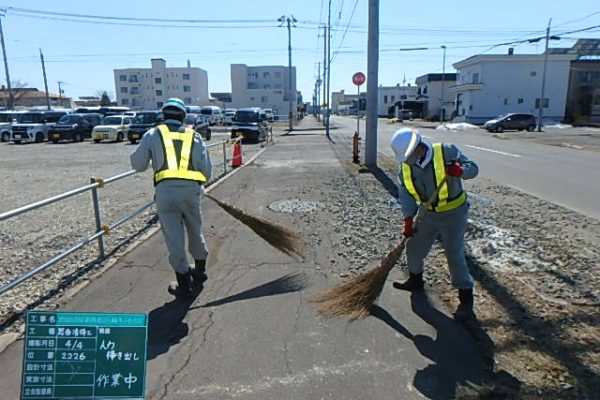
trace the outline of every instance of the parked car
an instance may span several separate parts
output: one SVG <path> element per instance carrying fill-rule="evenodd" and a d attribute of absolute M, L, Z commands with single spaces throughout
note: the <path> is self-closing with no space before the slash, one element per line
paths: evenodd
<path fill-rule="evenodd" d="M 233 119 L 233 125 L 231 129 L 231 138 L 242 137 L 244 141 L 252 141 L 257 143 L 266 140 L 268 135 L 269 129 L 265 115 L 260 108 L 244 108 L 242 109 L 238 109 Z"/>
<path fill-rule="evenodd" d="M 224 110 L 224 124 L 228 125 L 232 125 L 233 119 L 233 118 L 235 115 L 236 109 L 230 108 Z"/>
<path fill-rule="evenodd" d="M 536 126 L 536 120 L 535 115 L 523 113 L 508 113 L 510 114 L 501 115 L 493 119 L 486 122 L 483 127 L 491 132 L 502 132 L 505 130 L 517 130 L 521 131 L 525 129 L 528 131 L 533 131 Z"/>
<path fill-rule="evenodd" d="M 223 114 L 220 107 L 216 106 L 203 106 L 200 110 L 200 114 L 207 116 L 209 120 L 210 125 L 221 124 L 223 123 Z"/>
<path fill-rule="evenodd" d="M 270 122 L 274 120 L 274 114 L 272 109 L 266 108 L 268 109 L 264 109 L 265 114 L 268 121 L 270 121 Z"/>
<path fill-rule="evenodd" d="M 161 111 L 138 111 L 132 121 L 128 128 L 127 133 L 127 138 L 131 144 L 136 144 L 147 131 L 163 121 L 163 115 Z"/>
<path fill-rule="evenodd" d="M 13 121 L 17 119 L 18 115 L 23 112 L 7 111 L 2 111 L 0 114 L 0 137 L 2 142 L 7 142 L 11 140 L 12 132 L 12 127 Z"/>
<path fill-rule="evenodd" d="M 29 142 L 41 142 L 48 139 L 48 135 L 50 130 L 63 116 L 69 113 L 66 111 L 57 111 L 49 110 L 47 111 L 30 111 L 18 114 L 17 117 L 17 122 L 12 124 L 12 140 L 14 143 Z"/>
<path fill-rule="evenodd" d="M 80 114 L 69 114 L 65 115 L 59 120 L 57 124 L 52 127 L 49 132 L 49 138 L 53 143 L 57 143 L 61 140 L 71 140 L 74 142 L 80 142 L 87 138 L 91 138 L 91 134 L 94 127 L 100 124 L 102 119 L 102 115 L 98 113 L 84 113 Z"/>
<path fill-rule="evenodd" d="M 196 119 L 194 123 L 194 130 L 199 133 L 204 139 L 208 141 L 211 140 L 212 133 L 209 120 L 205 115 L 199 114 Z"/>
<path fill-rule="evenodd" d="M 185 118 L 183 122 L 186 127 L 194 127 L 196 123 L 196 121 L 200 114 L 194 113 L 187 113 Z"/>
<path fill-rule="evenodd" d="M 102 140 L 110 140 L 120 142 L 125 138 L 129 127 L 132 121 L 131 117 L 122 115 L 112 115 L 104 117 L 100 125 L 93 128 L 92 135 L 92 139 L 96 144 Z"/>

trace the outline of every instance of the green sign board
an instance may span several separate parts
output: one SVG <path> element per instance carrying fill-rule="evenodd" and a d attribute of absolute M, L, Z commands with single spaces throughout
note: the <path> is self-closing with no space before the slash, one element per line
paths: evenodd
<path fill-rule="evenodd" d="M 24 348 L 21 399 L 74 399 L 81 398 L 92 399 L 96 398 L 109 399 L 143 399 L 145 390 L 145 375 L 148 319 L 146 314 L 80 313 L 56 312 L 28 312 L 27 316 Z"/>

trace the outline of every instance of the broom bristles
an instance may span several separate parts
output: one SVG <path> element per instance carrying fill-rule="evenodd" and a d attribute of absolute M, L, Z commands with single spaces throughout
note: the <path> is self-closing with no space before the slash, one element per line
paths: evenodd
<path fill-rule="evenodd" d="M 323 316 L 328 318 L 340 316 L 348 316 L 351 320 L 363 319 L 371 314 L 373 306 L 376 304 L 385 284 L 389 273 L 401 255 L 407 239 L 403 239 L 381 262 L 379 266 L 368 271 L 364 272 L 349 280 L 333 288 L 316 295 L 310 300 L 314 303 L 318 303 L 317 311 Z"/>
<path fill-rule="evenodd" d="M 242 210 L 230 204 L 220 200 L 212 196 L 208 195 L 206 196 L 216 202 L 219 206 L 235 218 L 247 226 L 263 239 L 279 250 L 291 256 L 298 256 L 303 259 L 304 242 L 302 237 L 298 234 L 286 228 L 273 223 L 248 214 Z"/>

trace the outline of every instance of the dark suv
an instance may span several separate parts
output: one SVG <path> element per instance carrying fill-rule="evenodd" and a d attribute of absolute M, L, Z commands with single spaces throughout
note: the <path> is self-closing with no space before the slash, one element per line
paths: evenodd
<path fill-rule="evenodd" d="M 266 115 L 258 108 L 244 108 L 237 110 L 235 115 L 232 120 L 231 138 L 242 137 L 244 141 L 252 141 L 257 143 L 268 139 L 269 127 L 266 121 Z"/>
<path fill-rule="evenodd" d="M 163 115 L 161 111 L 141 111 L 136 113 L 136 115 L 133 120 L 128 129 L 127 136 L 129 142 L 133 144 L 137 143 L 145 133 L 147 131 L 163 121 Z"/>
<path fill-rule="evenodd" d="M 91 133 L 94 127 L 100 123 L 102 118 L 102 115 L 98 113 L 76 113 L 65 115 L 59 119 L 58 123 L 49 130 L 49 138 L 53 143 L 57 143 L 61 140 L 69 140 L 75 142 L 80 142 L 87 138 L 91 138 Z"/>
<path fill-rule="evenodd" d="M 511 113 L 502 115 L 486 122 L 483 127 L 491 132 L 502 132 L 505 130 L 516 130 L 521 131 L 525 129 L 530 132 L 534 130 L 536 126 L 536 119 L 534 115 L 522 113 Z"/>

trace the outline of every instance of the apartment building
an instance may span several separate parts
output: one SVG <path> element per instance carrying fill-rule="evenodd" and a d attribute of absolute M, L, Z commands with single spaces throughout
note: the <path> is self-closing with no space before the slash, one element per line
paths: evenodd
<path fill-rule="evenodd" d="M 289 100 L 291 97 L 292 103 L 292 109 L 294 114 L 296 113 L 298 101 L 298 96 L 296 88 L 296 70 L 293 66 L 291 70 L 287 67 L 279 66 L 248 66 L 244 64 L 231 64 L 231 107 L 236 108 L 251 107 L 270 108 L 279 119 L 287 119 L 289 108 Z M 289 84 L 290 72 L 291 74 L 291 88 Z"/>
<path fill-rule="evenodd" d="M 379 86 L 378 91 L 378 117 L 398 117 L 412 110 L 408 103 L 413 103 L 416 101 L 417 93 L 417 87 L 410 84 L 406 86 L 401 86 L 398 84 L 395 86 Z"/>
<path fill-rule="evenodd" d="M 492 55 L 475 55 L 452 65 L 457 71 L 456 84 L 449 89 L 456 97 L 456 105 L 452 116 L 457 116 L 461 120 L 474 123 L 482 123 L 498 115 L 515 112 L 538 114 L 540 103 L 542 103 L 544 119 L 551 121 L 564 119 L 570 66 L 571 61 L 576 58 L 577 54 L 548 54 L 545 84 L 544 99 L 540 101 L 544 60 L 544 54 L 513 54 L 511 49 L 508 54 Z"/>
<path fill-rule="evenodd" d="M 429 119 L 440 119 L 447 120 L 455 109 L 455 95 L 449 88 L 456 85 L 456 73 L 430 73 L 416 78 L 417 92 L 417 100 L 423 102 L 422 118 Z M 443 116 L 440 115 L 443 111 Z"/>
<path fill-rule="evenodd" d="M 206 71 L 196 67 L 191 67 L 189 60 L 186 67 L 167 67 L 164 58 L 151 59 L 151 68 L 138 68 L 114 69 L 115 91 L 118 105 L 130 107 L 132 109 L 159 109 L 167 99 L 173 97 L 179 98 L 189 105 L 203 106 L 209 103 L 208 90 L 208 80 Z"/>

